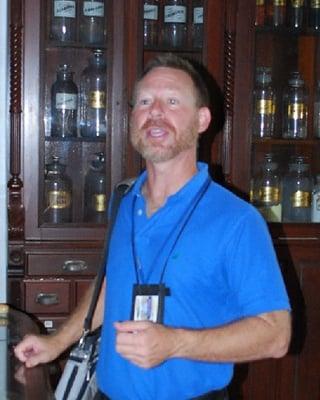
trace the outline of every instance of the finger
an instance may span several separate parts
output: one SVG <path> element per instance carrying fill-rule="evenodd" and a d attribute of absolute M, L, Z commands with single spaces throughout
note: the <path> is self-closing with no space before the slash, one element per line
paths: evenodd
<path fill-rule="evenodd" d="M 118 331 L 127 332 L 132 332 L 146 329 L 150 326 L 151 322 L 143 321 L 125 321 L 123 322 L 116 322 L 115 321 L 114 326 Z"/>

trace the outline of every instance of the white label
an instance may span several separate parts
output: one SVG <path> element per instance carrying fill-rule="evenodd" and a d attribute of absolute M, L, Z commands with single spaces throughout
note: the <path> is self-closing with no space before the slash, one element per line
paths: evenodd
<path fill-rule="evenodd" d="M 203 24 L 203 7 L 195 7 L 193 10 L 193 20 L 194 24 Z"/>
<path fill-rule="evenodd" d="M 76 14 L 76 8 L 75 1 L 67 0 L 59 0 L 54 2 L 54 17 L 56 17 L 75 18 Z"/>
<path fill-rule="evenodd" d="M 158 6 L 156 5 L 144 5 L 144 19 L 149 20 L 158 20 Z"/>
<path fill-rule="evenodd" d="M 84 1 L 83 6 L 83 12 L 84 16 L 95 17 L 103 17 L 104 15 L 104 4 L 105 3 L 92 1 L 93 2 L 88 1 Z"/>
<path fill-rule="evenodd" d="M 164 13 L 164 22 L 167 23 L 185 23 L 187 14 L 185 6 L 165 6 Z"/>
<path fill-rule="evenodd" d="M 320 222 L 320 191 L 319 191 L 312 193 L 312 200 L 311 217 L 311 221 L 314 222 Z"/>
<path fill-rule="evenodd" d="M 77 96 L 76 94 L 68 93 L 57 93 L 56 96 L 56 109 L 72 110 L 76 110 L 77 108 Z"/>

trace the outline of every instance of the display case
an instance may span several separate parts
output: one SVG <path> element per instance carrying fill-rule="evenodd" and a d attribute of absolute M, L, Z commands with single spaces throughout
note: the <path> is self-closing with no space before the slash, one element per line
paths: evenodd
<path fill-rule="evenodd" d="M 228 92 L 232 100 L 227 112 L 231 135 L 224 135 L 224 141 L 227 145 L 229 157 L 224 165 L 225 177 L 232 190 L 255 205 L 267 221 L 273 239 L 292 307 L 293 334 L 289 354 L 282 359 L 261 361 L 237 367 L 234 382 L 243 382 L 232 392 L 234 398 L 283 399 L 319 399 L 319 381 L 320 348 L 314 338 L 319 335 L 319 298 L 316 294 L 320 282 L 319 247 L 320 227 L 316 217 L 318 210 L 318 188 L 316 178 L 320 168 L 319 159 L 320 144 L 317 132 L 318 107 L 319 51 L 320 38 L 318 25 L 319 7 L 318 2 L 288 0 L 282 1 L 227 1 L 227 6 L 226 77 Z"/>

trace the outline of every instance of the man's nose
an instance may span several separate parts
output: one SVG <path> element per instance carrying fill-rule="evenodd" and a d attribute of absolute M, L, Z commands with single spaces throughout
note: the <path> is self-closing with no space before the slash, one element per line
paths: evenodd
<path fill-rule="evenodd" d="M 162 102 L 159 100 L 154 100 L 151 105 L 150 108 L 149 112 L 150 114 L 153 118 L 158 117 L 158 118 L 164 115 L 164 110 Z"/>

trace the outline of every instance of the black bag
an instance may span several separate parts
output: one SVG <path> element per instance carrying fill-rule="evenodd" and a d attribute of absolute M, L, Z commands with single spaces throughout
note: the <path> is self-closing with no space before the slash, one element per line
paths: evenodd
<path fill-rule="evenodd" d="M 105 241 L 104 254 L 101 266 L 98 273 L 90 305 L 84 323 L 82 336 L 77 344 L 71 351 L 61 377 L 55 391 L 55 396 L 56 400 L 92 400 L 98 390 L 96 380 L 96 364 L 98 359 L 100 339 L 100 328 L 92 333 L 90 331 L 94 312 L 105 274 L 105 270 L 106 262 L 108 257 L 109 241 L 121 199 L 123 195 L 127 193 L 135 180 L 127 180 L 117 185 L 113 194 L 110 219 Z"/>

